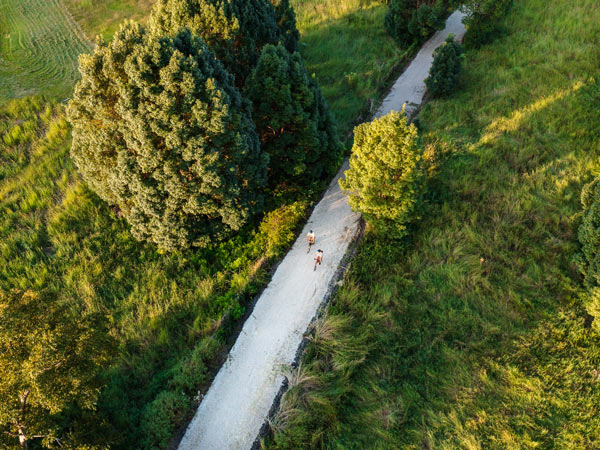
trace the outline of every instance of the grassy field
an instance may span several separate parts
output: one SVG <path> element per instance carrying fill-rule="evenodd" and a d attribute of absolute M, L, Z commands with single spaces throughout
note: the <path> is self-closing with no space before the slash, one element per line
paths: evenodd
<path fill-rule="evenodd" d="M 298 28 L 301 34 L 301 52 L 309 73 L 317 75 L 324 94 L 339 123 L 342 134 L 345 138 L 357 122 L 357 117 L 361 116 L 360 122 L 366 120 L 375 112 L 382 94 L 414 52 L 414 48 L 400 49 L 386 33 L 383 24 L 385 14 L 387 10 L 386 2 L 382 0 L 291 0 L 296 12 Z"/>
<path fill-rule="evenodd" d="M 504 25 L 507 31 L 491 45 L 468 53 L 464 80 L 458 93 L 450 99 L 430 102 L 421 113 L 422 140 L 430 167 L 428 197 L 420 221 L 403 247 L 393 246 L 384 238 L 367 234 L 341 288 L 317 328 L 300 367 L 294 375 L 278 416 L 273 421 L 274 436 L 265 443 L 264 448 L 483 449 L 562 448 L 595 449 L 600 441 L 600 335 L 594 331 L 581 302 L 581 280 L 573 260 L 579 249 L 577 234 L 581 209 L 579 198 L 582 186 L 600 172 L 600 76 L 599 10 L 594 0 L 516 0 Z"/>
<path fill-rule="evenodd" d="M 0 75 L 0 103 L 8 99 L 27 95 L 40 94 L 62 97 L 69 96 L 74 82 L 78 79 L 77 56 L 89 48 L 84 36 L 63 6 L 60 0 L 0 0 Z"/>
<path fill-rule="evenodd" d="M 155 0 L 63 0 L 65 5 L 74 18 L 82 28 L 92 42 L 98 34 L 105 39 L 109 40 L 124 20 L 129 19 L 144 22 L 148 16 Z"/>

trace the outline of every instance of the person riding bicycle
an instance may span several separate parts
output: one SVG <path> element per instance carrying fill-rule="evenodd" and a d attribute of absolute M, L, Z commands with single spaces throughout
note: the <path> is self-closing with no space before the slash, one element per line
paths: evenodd
<path fill-rule="evenodd" d="M 314 244 L 315 242 L 315 235 L 313 231 L 314 230 L 310 230 L 308 234 L 307 235 L 307 241 L 309 245 L 309 246 Z"/>
<path fill-rule="evenodd" d="M 319 249 L 318 249 L 316 253 L 316 257 L 314 258 L 316 262 L 315 263 L 315 267 L 317 264 L 321 265 L 323 256 L 323 250 Z"/>

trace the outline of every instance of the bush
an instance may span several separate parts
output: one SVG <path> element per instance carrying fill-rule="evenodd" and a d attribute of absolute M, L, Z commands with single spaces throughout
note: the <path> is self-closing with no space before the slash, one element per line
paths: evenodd
<path fill-rule="evenodd" d="M 448 10 L 448 2 L 440 0 L 436 1 L 420 2 L 413 0 L 390 0 L 388 12 L 385 17 L 385 26 L 389 35 L 393 38 L 401 45 L 408 45 L 422 42 L 437 30 L 444 28 L 446 14 Z"/>
<path fill-rule="evenodd" d="M 583 188 L 581 198 L 583 209 L 583 213 L 582 222 L 579 228 L 578 237 L 581 244 L 581 253 L 579 257 L 579 267 L 584 277 L 585 283 L 589 291 L 587 308 L 589 313 L 596 318 L 595 322 L 600 328 L 600 177 L 598 177 Z"/>
<path fill-rule="evenodd" d="M 462 45 L 454 40 L 453 35 L 449 35 L 445 42 L 433 52 L 434 60 L 429 72 L 429 76 L 425 81 L 427 87 L 433 96 L 438 97 L 448 95 L 456 90 L 461 75 L 464 56 Z"/>
<path fill-rule="evenodd" d="M 490 42 L 499 31 L 499 21 L 504 17 L 513 1 L 511 0 L 466 0 L 463 4 L 463 8 L 466 14 L 464 21 L 467 31 L 464 38 L 465 45 L 469 47 L 476 47 L 484 44 Z"/>
<path fill-rule="evenodd" d="M 142 426 L 145 438 L 144 448 L 151 449 L 161 449 L 165 448 L 170 439 L 175 429 L 181 425 L 186 418 L 191 405 L 184 393 L 180 391 L 162 391 L 157 395 L 155 399 L 144 411 L 142 418 Z"/>
<path fill-rule="evenodd" d="M 417 144 L 417 131 L 415 125 L 409 125 L 405 114 L 393 111 L 386 116 L 358 126 L 354 129 L 354 143 L 350 160 L 350 167 L 345 174 L 345 180 L 340 178 L 340 185 L 349 197 L 349 203 L 353 210 L 361 212 L 369 224 L 378 232 L 386 233 L 390 237 L 401 237 L 405 234 L 407 225 L 414 217 L 415 209 L 422 190 L 423 171 L 422 164 L 422 151 Z"/>
<path fill-rule="evenodd" d="M 244 94 L 253 102 L 253 118 L 257 128 L 262 146 L 262 150 L 269 154 L 269 182 L 274 187 L 284 181 L 292 181 L 301 185 L 307 185 L 324 175 L 331 174 L 341 160 L 342 146 L 337 135 L 337 130 L 325 101 L 317 84 L 306 72 L 299 53 L 290 54 L 281 44 L 277 46 L 266 45 L 256 66 L 246 83 Z"/>
<path fill-rule="evenodd" d="M 110 45 L 100 42 L 92 54 L 81 57 L 80 68 L 82 75 L 69 106 L 69 118 L 73 126 L 73 142 L 71 154 L 84 179 L 97 194 L 111 205 L 116 205 L 131 227 L 132 234 L 139 240 L 148 240 L 167 250 L 207 245 L 240 229 L 255 214 L 262 211 L 263 197 L 260 190 L 266 183 L 267 154 L 261 153 L 248 102 L 243 100 L 232 79 L 203 42 L 186 30 L 174 36 L 161 37 L 147 33 L 143 27 L 130 23 L 119 29 Z"/>

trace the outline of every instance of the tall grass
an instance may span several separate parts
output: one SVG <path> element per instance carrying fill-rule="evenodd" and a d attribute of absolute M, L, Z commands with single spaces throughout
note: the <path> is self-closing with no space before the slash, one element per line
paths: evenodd
<path fill-rule="evenodd" d="M 274 434 L 264 444 L 264 448 L 424 448 L 449 449 L 596 448 L 600 439 L 600 335 L 594 330 L 580 300 L 581 280 L 572 259 L 579 249 L 576 235 L 581 209 L 579 198 L 582 186 L 600 171 L 600 81 L 598 77 L 600 12 L 594 0 L 517 0 L 505 22 L 506 34 L 489 46 L 468 53 L 462 88 L 454 97 L 429 103 L 421 113 L 422 139 L 430 165 L 428 199 L 420 222 L 403 248 L 390 247 L 385 238 L 368 234 L 327 314 L 302 360 L 302 376 L 311 380 L 310 388 L 294 387 L 284 397 Z"/>

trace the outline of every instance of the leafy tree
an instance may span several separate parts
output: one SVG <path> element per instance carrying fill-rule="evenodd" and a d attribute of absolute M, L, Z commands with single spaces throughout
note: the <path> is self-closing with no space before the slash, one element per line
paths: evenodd
<path fill-rule="evenodd" d="M 274 186 L 284 180 L 291 180 L 309 182 L 336 168 L 342 153 L 342 146 L 337 136 L 337 129 L 317 84 L 307 73 L 299 53 L 290 54 L 280 43 L 278 46 L 269 45 L 265 46 L 255 69 L 247 80 L 244 93 L 253 102 L 253 117 L 257 127 L 263 150 L 270 155 L 269 178 Z"/>
<path fill-rule="evenodd" d="M 279 38 L 279 32 L 273 7 L 268 0 L 158 0 L 151 15 L 151 27 L 158 35 L 175 34 L 182 27 L 186 27 L 201 37 L 224 65 L 234 76 L 238 87 L 243 86 L 245 79 L 256 64 L 262 47 L 267 44 L 276 44 Z M 282 21 L 289 25 L 289 19 Z"/>
<path fill-rule="evenodd" d="M 494 36 L 499 30 L 499 22 L 506 14 L 513 0 L 464 0 L 462 8 L 466 15 L 464 21 L 467 31 L 464 38 L 465 44 L 470 47 L 475 47 L 486 43 L 492 40 Z"/>
<path fill-rule="evenodd" d="M 102 385 L 99 376 L 99 370 L 108 363 L 112 343 L 101 316 L 89 314 L 74 318 L 65 304 L 60 302 L 55 295 L 47 292 L 19 291 L 14 290 L 9 292 L 0 291 L 0 433 L 25 449 L 32 440 L 39 441 L 43 447 L 50 448 L 57 446 L 68 448 L 73 446 L 69 435 L 61 435 L 59 415 L 73 405 L 89 410 L 94 408 Z M 0 436 L 0 445 L 4 439 Z"/>
<path fill-rule="evenodd" d="M 298 44 L 300 36 L 296 26 L 296 17 L 292 6 L 290 5 L 289 0 L 270 0 L 274 8 L 275 12 L 276 20 L 279 31 L 280 41 L 290 53 L 292 53 L 298 50 Z"/>
<path fill-rule="evenodd" d="M 407 225 L 414 216 L 415 207 L 420 196 L 422 187 L 422 152 L 417 143 L 417 129 L 413 124 L 409 125 L 405 114 L 393 111 L 387 115 L 354 128 L 354 141 L 349 169 L 345 173 L 345 179 L 340 179 L 339 184 L 349 197 L 349 203 L 353 210 L 361 212 L 367 221 L 376 231 L 385 233 L 391 237 L 401 237 L 405 234 Z"/>
<path fill-rule="evenodd" d="M 230 76 L 202 41 L 186 30 L 173 37 L 160 37 L 146 33 L 142 26 L 130 23 L 119 30 L 110 44 L 99 43 L 93 54 L 82 56 L 79 63 L 82 78 L 76 87 L 68 112 L 73 128 L 72 158 L 90 187 L 104 200 L 117 207 L 130 224 L 133 235 L 140 240 L 149 240 L 168 250 L 204 245 L 239 229 L 256 213 L 262 210 L 262 195 L 258 189 L 266 184 L 267 154 L 261 153 L 248 102 L 243 101 Z"/>
<path fill-rule="evenodd" d="M 444 27 L 446 13 L 448 9 L 448 0 L 390 0 L 389 3 L 388 11 L 385 17 L 385 26 L 388 34 L 396 40 L 400 45 L 409 45 L 415 42 L 422 42 L 434 32 Z"/>
<path fill-rule="evenodd" d="M 453 35 L 449 35 L 445 42 L 434 51 L 434 60 L 429 72 L 429 76 L 425 81 L 427 87 L 433 96 L 443 96 L 452 93 L 457 87 L 462 71 L 462 64 L 464 57 L 463 49 L 461 44 L 455 41 Z"/>

